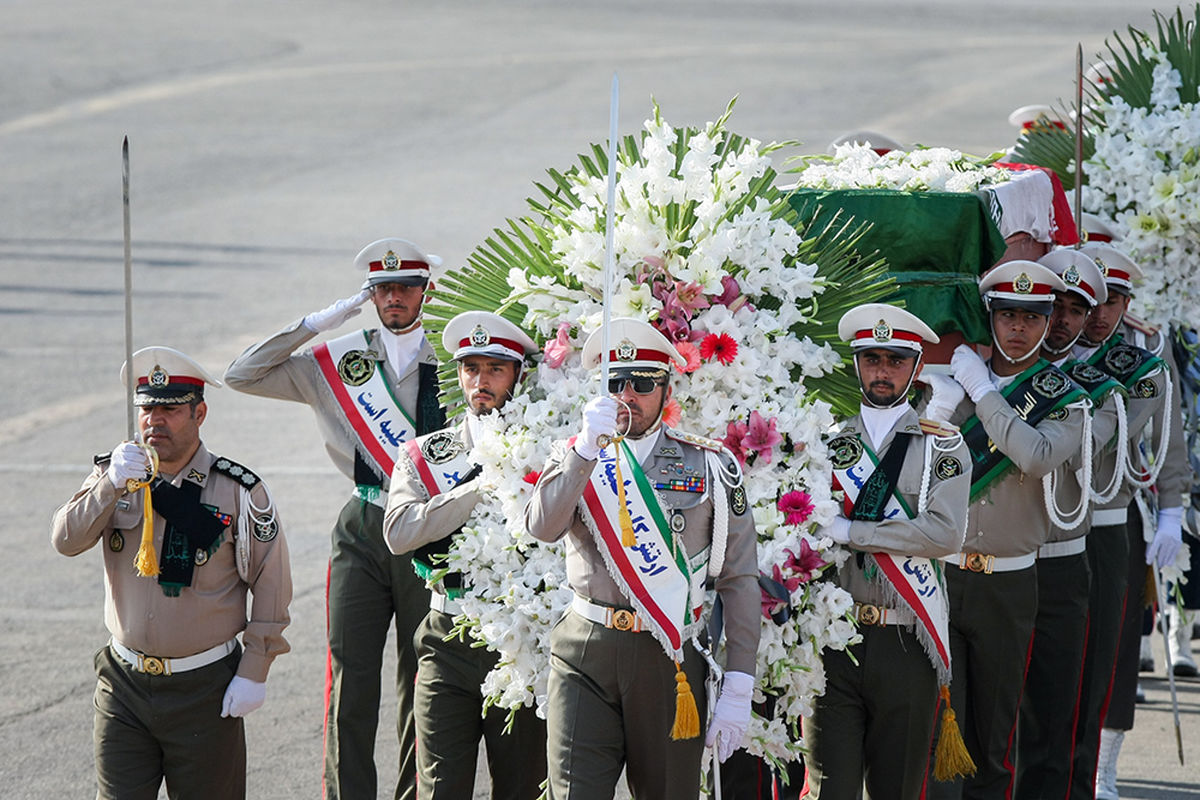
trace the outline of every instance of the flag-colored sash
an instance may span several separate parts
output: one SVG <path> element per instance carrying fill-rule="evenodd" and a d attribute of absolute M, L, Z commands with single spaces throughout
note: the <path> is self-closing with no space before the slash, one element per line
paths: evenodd
<path fill-rule="evenodd" d="M 663 506 L 637 460 L 624 442 L 603 449 L 581 497 L 580 510 L 615 582 L 649 626 L 650 631 L 675 661 L 683 662 L 682 645 L 699 617 L 700 608 L 692 601 L 692 571 L 681 541 L 671 530 Z M 636 540 L 633 546 L 622 547 L 616 478 L 618 457 L 627 508 L 632 522 Z M 697 571 L 703 576 L 705 570 L 702 564 Z"/>
<path fill-rule="evenodd" d="M 1087 364 L 1102 371 L 1117 381 L 1133 396 L 1137 396 L 1137 383 L 1152 372 L 1163 367 L 1165 363 L 1161 357 L 1156 356 L 1148 350 L 1123 342 L 1123 334 L 1116 334 L 1087 359 Z"/>
<path fill-rule="evenodd" d="M 1019 375 L 1000 392 L 1006 401 L 1028 425 L 1035 426 L 1049 415 L 1086 396 L 1085 390 L 1071 380 L 1067 374 L 1043 359 L 1039 360 Z M 972 502 L 984 493 L 993 482 L 1006 474 L 1012 464 L 1011 459 L 996 447 L 975 414 L 960 427 L 971 454 L 973 468 L 970 498 Z"/>
<path fill-rule="evenodd" d="M 328 386 L 353 430 L 363 453 L 372 458 L 385 475 L 391 475 L 398 447 L 416 436 L 416 425 L 397 401 L 385 377 L 380 363 L 369 357 L 365 348 L 369 340 L 367 331 L 358 331 L 313 347 L 312 353 Z"/>
<path fill-rule="evenodd" d="M 874 559 L 886 581 L 887 595 L 893 596 L 913 612 L 919 623 L 917 634 L 942 684 L 950 681 L 950 654 L 948 634 L 948 602 L 940 565 L 928 558 L 877 552 L 866 555 Z M 856 434 L 845 434 L 829 442 L 833 463 L 833 489 L 843 491 L 843 512 L 849 518 L 865 484 L 879 463 L 876 454 Z M 915 515 L 893 486 L 891 494 L 883 510 L 883 520 L 901 516 L 912 519 Z"/>
<path fill-rule="evenodd" d="M 442 429 L 417 439 L 406 441 L 404 446 L 419 479 L 431 498 L 475 477 L 480 470 L 468 461 L 469 450 L 461 438 L 458 428 Z M 426 544 L 414 551 L 411 557 L 413 567 L 418 576 L 431 583 L 442 583 L 445 594 L 452 598 L 461 597 L 465 591 L 461 573 L 448 573 L 443 565 L 445 555 L 449 553 L 453 537 L 462 530 L 459 528 L 438 540 Z"/>

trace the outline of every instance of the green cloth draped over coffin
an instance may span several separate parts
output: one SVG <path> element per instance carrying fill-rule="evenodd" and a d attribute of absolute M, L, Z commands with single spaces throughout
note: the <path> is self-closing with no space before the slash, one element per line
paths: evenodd
<path fill-rule="evenodd" d="M 939 335 L 959 330 L 970 343 L 990 344 L 990 335 L 985 311 L 978 290 L 977 277 L 996 262 L 1007 249 L 995 218 L 1002 213 L 997 203 L 989 204 L 973 193 L 931 192 L 905 192 L 881 189 L 828 190 L 799 187 L 789 200 L 804 225 L 815 223 L 819 229 L 832 222 L 838 214 L 843 226 L 852 216 L 855 222 L 872 222 L 857 246 L 863 255 L 877 251 L 886 259 L 889 273 L 899 285 L 891 300 L 901 299 L 908 310 L 927 323 Z"/>

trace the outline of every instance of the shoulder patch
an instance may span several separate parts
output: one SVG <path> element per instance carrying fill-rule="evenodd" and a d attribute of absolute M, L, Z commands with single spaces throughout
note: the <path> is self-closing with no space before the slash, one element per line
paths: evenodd
<path fill-rule="evenodd" d="M 1048 413 L 1045 418 L 1046 420 L 1060 421 L 1066 419 L 1069 413 L 1067 407 L 1063 407 Z"/>
<path fill-rule="evenodd" d="M 927 435 L 933 435 L 937 437 L 952 437 L 956 435 L 960 432 L 958 427 L 950 423 L 921 418 L 919 421 L 921 432 Z"/>
<path fill-rule="evenodd" d="M 687 443 L 711 451 L 720 452 L 726 449 L 722 442 L 695 434 L 685 432 L 670 428 L 664 428 L 664 434 L 669 438 Z"/>
<path fill-rule="evenodd" d="M 1159 392 L 1158 387 L 1154 381 L 1148 377 L 1144 377 L 1135 383 L 1132 394 L 1137 398 L 1148 399 L 1158 396 Z"/>
<path fill-rule="evenodd" d="M 934 474 L 941 480 L 946 480 L 963 474 L 963 466 L 960 460 L 950 455 L 943 455 L 934 462 Z"/>
<path fill-rule="evenodd" d="M 212 466 L 212 470 L 233 480 L 248 489 L 252 488 L 262 481 L 254 472 L 243 466 L 224 457 L 217 457 Z"/>
<path fill-rule="evenodd" d="M 730 508 L 735 515 L 740 516 L 744 515 L 748 509 L 748 505 L 746 493 L 744 487 L 740 485 L 731 490 L 730 504 Z"/>

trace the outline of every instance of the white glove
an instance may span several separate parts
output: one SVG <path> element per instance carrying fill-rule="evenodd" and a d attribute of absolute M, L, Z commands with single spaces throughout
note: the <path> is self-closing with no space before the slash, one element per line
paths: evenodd
<path fill-rule="evenodd" d="M 1145 560 L 1147 564 L 1153 564 L 1161 569 L 1174 563 L 1181 546 L 1182 507 L 1158 509 L 1157 526 L 1153 539 L 1147 547 L 1145 553 Z"/>
<path fill-rule="evenodd" d="M 311 331 L 317 333 L 332 330 L 340 326 L 349 319 L 361 313 L 361 307 L 370 296 L 370 290 L 364 289 L 354 296 L 339 300 L 322 310 L 306 315 L 303 320 L 303 325 Z"/>
<path fill-rule="evenodd" d="M 601 396 L 590 401 L 584 406 L 582 426 L 573 447 L 581 457 L 587 460 L 596 460 L 600 451 L 598 437 L 602 435 L 614 436 L 616 431 L 618 404 L 616 400 L 609 396 Z"/>
<path fill-rule="evenodd" d="M 987 366 L 981 357 L 965 344 L 960 344 L 955 349 L 951 358 L 951 374 L 967 393 L 973 402 L 978 402 L 986 393 L 997 390 L 991 379 Z"/>
<path fill-rule="evenodd" d="M 933 373 L 921 374 L 920 380 L 924 382 L 931 387 L 932 392 L 924 413 L 925 418 L 940 422 L 949 422 L 951 416 L 965 395 L 963 387 L 955 380 L 945 375 Z"/>
<path fill-rule="evenodd" d="M 146 452 L 139 444 L 132 442 L 124 442 L 112 451 L 106 475 L 116 489 L 125 489 L 127 480 L 132 479 L 143 481 L 147 478 L 150 470 L 150 463 Z"/>
<path fill-rule="evenodd" d="M 749 725 L 751 713 L 751 701 L 754 685 L 754 677 L 743 672 L 732 671 L 725 673 L 720 694 L 715 706 L 705 742 L 706 747 L 716 747 L 716 754 L 720 762 L 724 762 L 740 747 Z"/>
<path fill-rule="evenodd" d="M 266 682 L 258 682 L 235 675 L 230 682 L 224 695 L 221 717 L 243 717 L 262 706 L 265 701 L 266 693 Z"/>
<path fill-rule="evenodd" d="M 828 537 L 838 544 L 850 544 L 850 528 L 851 520 L 839 515 L 834 517 L 833 521 L 829 524 L 819 529 L 819 535 L 823 537 Z"/>

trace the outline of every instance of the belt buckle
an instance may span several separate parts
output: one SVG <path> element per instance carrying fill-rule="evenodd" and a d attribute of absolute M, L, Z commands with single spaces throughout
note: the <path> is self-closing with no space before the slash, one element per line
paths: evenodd
<path fill-rule="evenodd" d="M 636 615 L 631 611 L 627 609 L 612 609 L 610 613 L 610 622 L 609 627 L 624 632 L 633 630 L 636 622 Z"/>
<path fill-rule="evenodd" d="M 163 659 L 153 656 L 141 655 L 139 658 L 140 662 L 139 667 L 142 672 L 147 674 L 156 676 L 167 674 L 166 666 Z"/>
<path fill-rule="evenodd" d="M 882 625 L 884 617 L 883 610 L 878 606 L 870 604 L 859 604 L 857 612 L 857 619 L 860 624 L 872 626 Z"/>
<path fill-rule="evenodd" d="M 991 574 L 993 570 L 993 566 L 994 556 L 977 553 L 967 553 L 962 556 L 960 567 L 967 570 L 978 573 Z"/>

